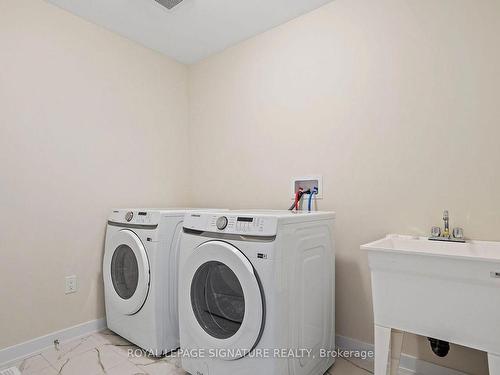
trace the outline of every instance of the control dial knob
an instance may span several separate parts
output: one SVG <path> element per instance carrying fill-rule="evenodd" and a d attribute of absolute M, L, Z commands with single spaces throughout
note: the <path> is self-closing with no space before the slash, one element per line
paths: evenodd
<path fill-rule="evenodd" d="M 219 230 L 222 230 L 226 228 L 228 223 L 228 221 L 227 217 L 223 216 L 222 216 L 218 218 L 216 222 L 216 225 Z"/>

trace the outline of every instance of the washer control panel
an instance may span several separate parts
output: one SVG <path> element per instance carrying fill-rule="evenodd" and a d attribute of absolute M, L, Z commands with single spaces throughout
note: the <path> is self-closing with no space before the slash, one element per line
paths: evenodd
<path fill-rule="evenodd" d="M 188 213 L 184 220 L 184 227 L 188 229 L 211 232 L 245 235 L 260 236 L 275 236 L 277 232 L 277 218 L 269 216 L 237 215 L 226 213 L 217 214 L 215 213 Z"/>

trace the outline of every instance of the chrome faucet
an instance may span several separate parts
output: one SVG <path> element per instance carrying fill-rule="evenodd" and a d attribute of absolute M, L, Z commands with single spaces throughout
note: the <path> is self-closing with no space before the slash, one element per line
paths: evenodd
<path fill-rule="evenodd" d="M 446 209 L 443 213 L 444 228 L 443 235 L 445 237 L 449 237 L 450 233 L 449 228 L 449 213 Z"/>
<path fill-rule="evenodd" d="M 457 242 L 465 242 L 465 240 L 462 228 L 454 228 L 452 233 L 450 233 L 449 224 L 449 214 L 448 210 L 443 211 L 444 230 L 441 232 L 441 228 L 436 226 L 432 227 L 431 231 L 431 235 L 428 240 L 442 241 Z"/>

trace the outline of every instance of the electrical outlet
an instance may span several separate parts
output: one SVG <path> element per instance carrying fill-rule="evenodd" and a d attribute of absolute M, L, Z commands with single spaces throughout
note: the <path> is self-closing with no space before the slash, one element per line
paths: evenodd
<path fill-rule="evenodd" d="M 67 276 L 65 279 L 65 294 L 67 294 L 76 293 L 78 285 L 77 284 L 77 276 L 75 275 L 71 275 L 73 276 Z"/>
<path fill-rule="evenodd" d="M 309 189 L 312 191 L 314 187 L 317 187 L 318 191 L 314 198 L 317 199 L 323 199 L 323 182 L 321 176 L 309 176 L 307 177 L 298 177 L 292 179 L 291 188 L 291 199 L 294 200 L 296 192 L 301 188 L 305 191 Z"/>

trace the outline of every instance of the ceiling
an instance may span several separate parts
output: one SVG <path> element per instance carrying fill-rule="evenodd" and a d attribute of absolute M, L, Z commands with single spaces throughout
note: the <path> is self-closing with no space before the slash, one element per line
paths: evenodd
<path fill-rule="evenodd" d="M 331 1 L 325 0 L 185 0 L 170 11 L 153 0 L 47 0 L 47 1 L 108 29 L 184 63 L 193 63 L 239 42 L 283 23 Z"/>

